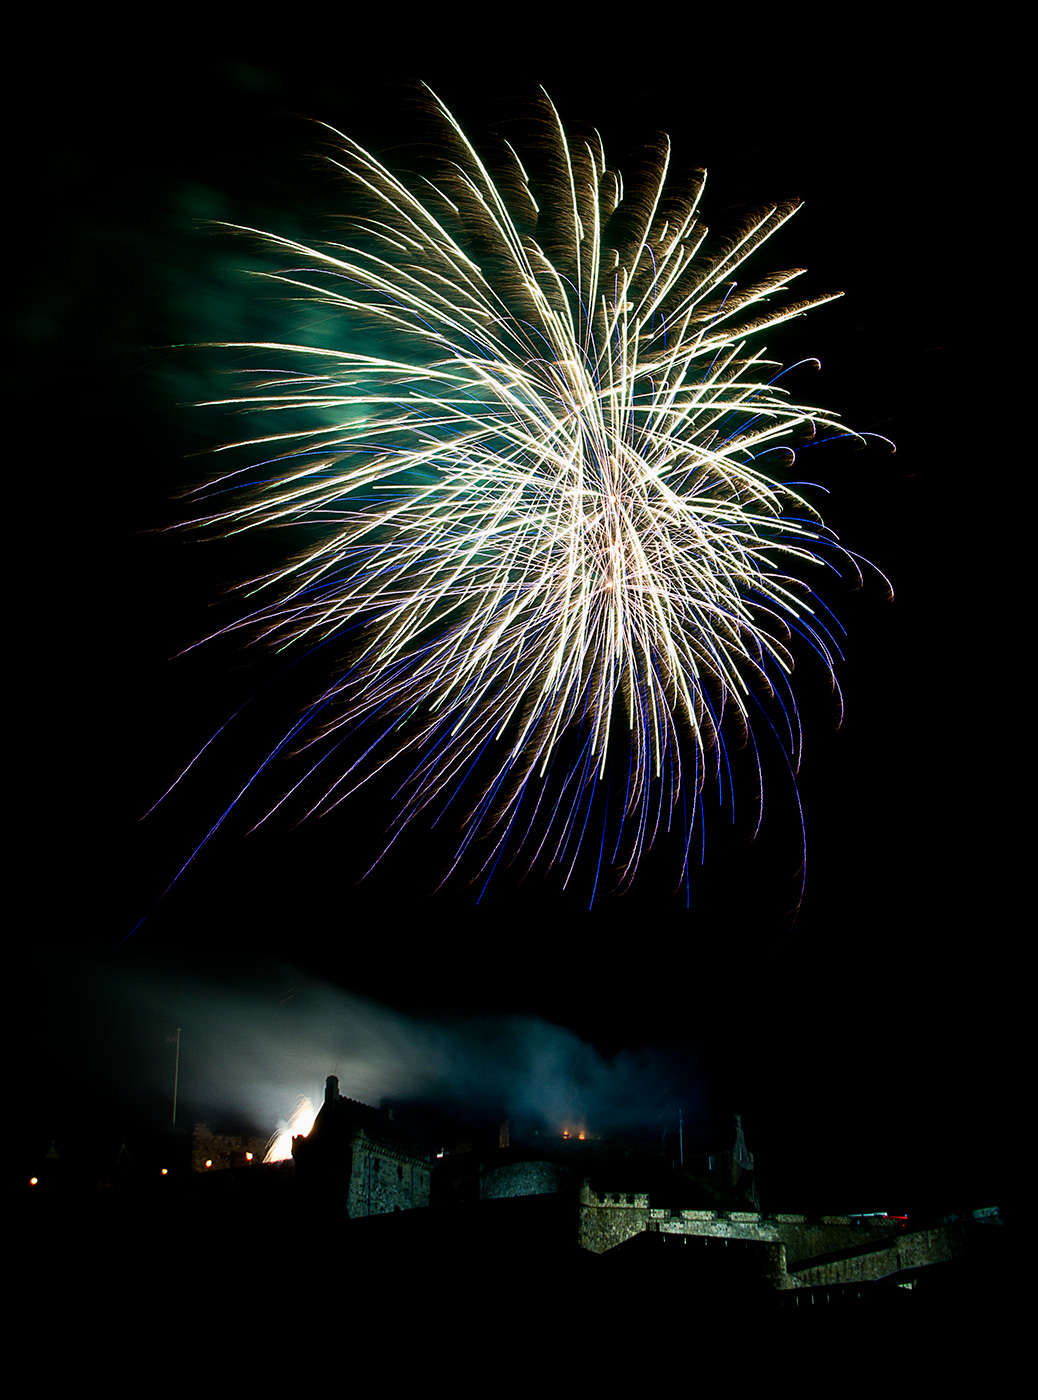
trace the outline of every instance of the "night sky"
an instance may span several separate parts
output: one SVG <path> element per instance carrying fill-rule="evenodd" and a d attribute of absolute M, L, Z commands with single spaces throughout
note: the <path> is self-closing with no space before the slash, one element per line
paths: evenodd
<path fill-rule="evenodd" d="M 185 1028 L 184 1114 L 233 1118 L 239 1068 L 242 1118 L 316 1091 L 334 1069 L 345 1093 L 417 1092 L 513 1113 L 569 1103 L 592 1122 L 609 1120 L 611 1095 L 649 1132 L 677 1119 L 722 1123 L 741 1110 L 767 1208 L 894 1210 L 997 1204 L 1009 1183 L 998 1149 L 1007 1099 L 1001 1004 L 1011 938 L 999 901 L 1003 852 L 970 637 L 961 637 L 974 509 L 952 530 L 952 500 L 968 474 L 961 424 L 955 246 L 945 232 L 948 187 L 968 147 L 954 86 L 921 77 L 916 55 L 791 53 L 759 71 L 669 57 L 665 84 L 648 71 L 515 64 L 476 75 L 443 61 L 369 62 L 320 43 L 304 57 L 274 43 L 125 71 L 93 49 L 33 131 L 31 276 L 20 311 L 19 423 L 48 497 L 30 529 L 46 543 L 36 684 L 38 731 L 28 737 L 33 842 L 46 850 L 24 946 L 32 1143 L 159 1122 L 171 1072 L 170 1033 Z M 229 420 L 189 405 L 220 393 L 220 358 L 169 346 L 227 338 L 286 338 L 276 292 L 241 277 L 239 268 L 273 264 L 198 222 L 221 218 L 320 239 L 338 189 L 313 164 L 312 115 L 381 150 L 402 139 L 407 79 L 425 78 L 473 133 L 487 130 L 543 81 L 566 120 L 598 125 L 609 161 L 629 173 L 638 145 L 663 129 L 674 139 L 674 170 L 708 168 L 703 217 L 718 232 L 768 200 L 802 196 L 806 207 L 756 258 L 756 271 L 807 266 L 796 291 L 847 293 L 767 341 L 784 361 L 816 355 L 822 370 L 801 369 L 795 392 L 898 447 L 832 445 L 801 455 L 798 474 L 831 493 L 815 497 L 841 541 L 892 580 L 895 602 L 872 570 L 857 593 L 833 578 L 824 595 L 846 628 L 842 729 L 820 673 L 797 674 L 806 738 L 799 787 L 807 838 L 807 884 L 798 917 L 800 832 L 795 795 L 779 761 L 767 769 L 764 826 L 751 845 L 742 812 L 708 814 L 705 865 L 674 895 L 674 850 L 662 845 L 621 900 L 600 893 L 589 912 L 586 882 L 502 872 L 484 894 L 460 882 L 433 893 L 453 832 L 412 829 L 371 877 L 359 882 L 392 813 L 392 792 L 376 786 L 329 819 L 298 827 L 278 818 L 246 839 L 250 803 L 216 835 L 166 896 L 164 889 L 294 717 L 323 658 L 294 667 L 228 642 L 176 655 L 234 614 L 220 590 L 277 560 L 277 537 L 228 544 L 164 531 L 185 514 L 176 494 L 210 472 L 203 451 L 230 434 Z M 138 819 L 229 716 L 251 701 L 156 814 Z M 434 1043 L 436 1070 L 413 1068 Z"/>

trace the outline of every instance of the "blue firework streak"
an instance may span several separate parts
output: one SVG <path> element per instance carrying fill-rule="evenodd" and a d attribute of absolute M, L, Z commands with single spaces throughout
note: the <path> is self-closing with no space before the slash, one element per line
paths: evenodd
<path fill-rule="evenodd" d="M 545 95 L 529 156 L 502 142 L 494 177 L 448 110 L 428 94 L 439 132 L 436 178 L 398 176 L 349 138 L 328 130 L 350 197 L 349 237 L 316 247 L 248 229 L 293 266 L 271 276 L 321 306 L 343 331 L 334 344 L 248 343 L 276 361 L 229 403 L 271 414 L 269 430 L 238 444 L 263 453 L 263 466 L 209 483 L 225 505 L 195 523 L 232 532 L 270 526 L 313 527 L 306 551 L 247 588 L 257 601 L 240 622 L 282 646 L 342 640 L 346 661 L 292 734 L 319 746 L 307 779 L 323 813 L 392 761 L 406 764 L 389 841 L 431 803 L 440 810 L 463 795 L 458 860 L 478 836 L 484 872 L 505 856 L 571 868 L 586 838 L 623 890 L 659 831 L 676 817 L 690 832 L 704 785 L 722 762 L 721 722 L 748 735 L 754 696 L 781 690 L 795 759 L 800 733 L 789 684 L 794 634 L 806 639 L 832 678 L 837 651 L 801 572 L 834 555 L 856 568 L 802 497 L 763 468 L 820 428 L 844 432 L 833 417 L 792 401 L 759 343 L 760 333 L 832 298 L 772 303 L 799 273 L 781 272 L 741 287 L 735 274 L 797 207 L 766 208 L 718 251 L 708 251 L 697 210 L 703 187 L 672 189 L 666 139 L 634 190 L 607 166 L 600 138 L 570 139 Z M 608 784 L 616 830 L 587 832 L 593 794 Z"/>

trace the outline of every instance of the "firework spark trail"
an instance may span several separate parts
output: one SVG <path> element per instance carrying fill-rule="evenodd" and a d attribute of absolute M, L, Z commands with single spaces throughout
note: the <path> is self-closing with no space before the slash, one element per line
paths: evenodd
<path fill-rule="evenodd" d="M 291 1116 L 287 1121 L 282 1120 L 268 1143 L 263 1160 L 266 1163 L 290 1161 L 292 1157 L 292 1141 L 294 1136 L 308 1136 L 313 1126 L 316 1116 L 311 1099 L 301 1095 Z"/>
<path fill-rule="evenodd" d="M 478 769 L 480 782 L 463 824 L 458 861 L 478 834 L 489 839 L 484 873 L 509 849 L 526 860 L 573 863 L 611 749 L 628 744 L 626 792 L 613 857 L 615 884 L 625 889 L 655 837 L 720 768 L 722 718 L 749 732 L 749 701 L 792 672 L 791 634 L 805 637 L 831 674 L 838 650 L 796 572 L 840 550 L 802 497 L 761 470 L 758 459 L 823 426 L 843 433 L 835 419 L 789 400 L 774 365 L 746 340 L 832 298 L 766 306 L 799 273 L 794 270 L 740 287 L 732 275 L 794 213 L 795 204 L 765 210 L 718 252 L 707 253 L 697 209 L 703 185 L 677 192 L 667 182 L 669 143 L 661 141 L 650 176 L 630 193 L 606 164 L 600 138 L 571 142 L 545 95 L 533 175 L 507 142 L 496 183 L 450 113 L 429 94 L 442 133 L 437 180 L 398 177 L 346 136 L 329 131 L 355 206 L 351 242 L 312 247 L 257 230 L 239 229 L 300 264 L 271 276 L 342 317 L 340 348 L 260 342 L 234 348 L 268 352 L 299 367 L 259 371 L 253 391 L 215 403 L 320 418 L 228 445 L 264 449 L 263 465 L 209 483 L 234 501 L 196 522 L 232 533 L 261 526 L 320 526 L 320 538 L 307 552 L 249 587 L 269 598 L 240 622 L 280 645 L 349 635 L 352 655 L 310 714 L 336 703 L 336 715 L 311 742 L 326 745 L 309 776 L 362 724 L 366 739 L 310 810 L 323 813 L 400 755 L 412 755 L 389 840 L 433 801 L 448 803 Z M 387 338 L 395 353 L 383 356 L 345 347 L 364 330 Z M 560 791 L 544 800 L 554 762 L 564 765 Z M 792 749 L 800 749 L 795 706 L 786 706 Z"/>

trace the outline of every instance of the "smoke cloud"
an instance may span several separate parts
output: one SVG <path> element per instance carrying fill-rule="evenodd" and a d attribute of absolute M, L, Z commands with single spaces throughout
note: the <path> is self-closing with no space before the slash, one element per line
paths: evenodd
<path fill-rule="evenodd" d="M 688 1055 L 659 1048 L 630 1049 L 608 1056 L 565 1027 L 528 1015 L 412 1016 L 342 990 L 285 965 L 273 964 L 240 980 L 230 977 L 162 971 L 122 971 L 105 976 L 102 993 L 108 1009 L 108 1034 L 131 1088 L 160 1102 L 171 1100 L 176 1029 L 180 1028 L 179 1094 L 183 1115 L 232 1121 L 269 1132 L 289 1116 L 301 1095 L 320 1101 L 326 1075 L 337 1074 L 343 1094 L 375 1105 L 384 1097 L 422 1102 L 464 1120 L 497 1116 L 532 1126 L 584 1125 L 594 1133 L 669 1130 L 681 1106 L 687 1121 L 702 1115 L 699 1076 Z"/>

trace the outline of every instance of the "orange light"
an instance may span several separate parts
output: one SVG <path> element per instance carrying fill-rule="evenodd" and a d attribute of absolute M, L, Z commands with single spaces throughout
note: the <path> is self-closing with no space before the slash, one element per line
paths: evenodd
<path fill-rule="evenodd" d="M 212 1167 L 213 1164 L 211 1159 L 207 1159 L 204 1166 L 208 1169 Z"/>
<path fill-rule="evenodd" d="M 30 1186 L 34 1186 L 38 1184 L 38 1178 L 34 1176 L 29 1179 Z"/>
<path fill-rule="evenodd" d="M 168 1175 L 168 1169 L 164 1168 L 161 1169 L 161 1174 L 164 1176 Z"/>
<path fill-rule="evenodd" d="M 578 1140 L 585 1141 L 586 1134 L 582 1130 L 578 1135 Z"/>
<path fill-rule="evenodd" d="M 253 1159 L 253 1154 L 250 1152 L 246 1152 L 245 1157 L 246 1157 L 246 1161 L 251 1162 Z"/>

